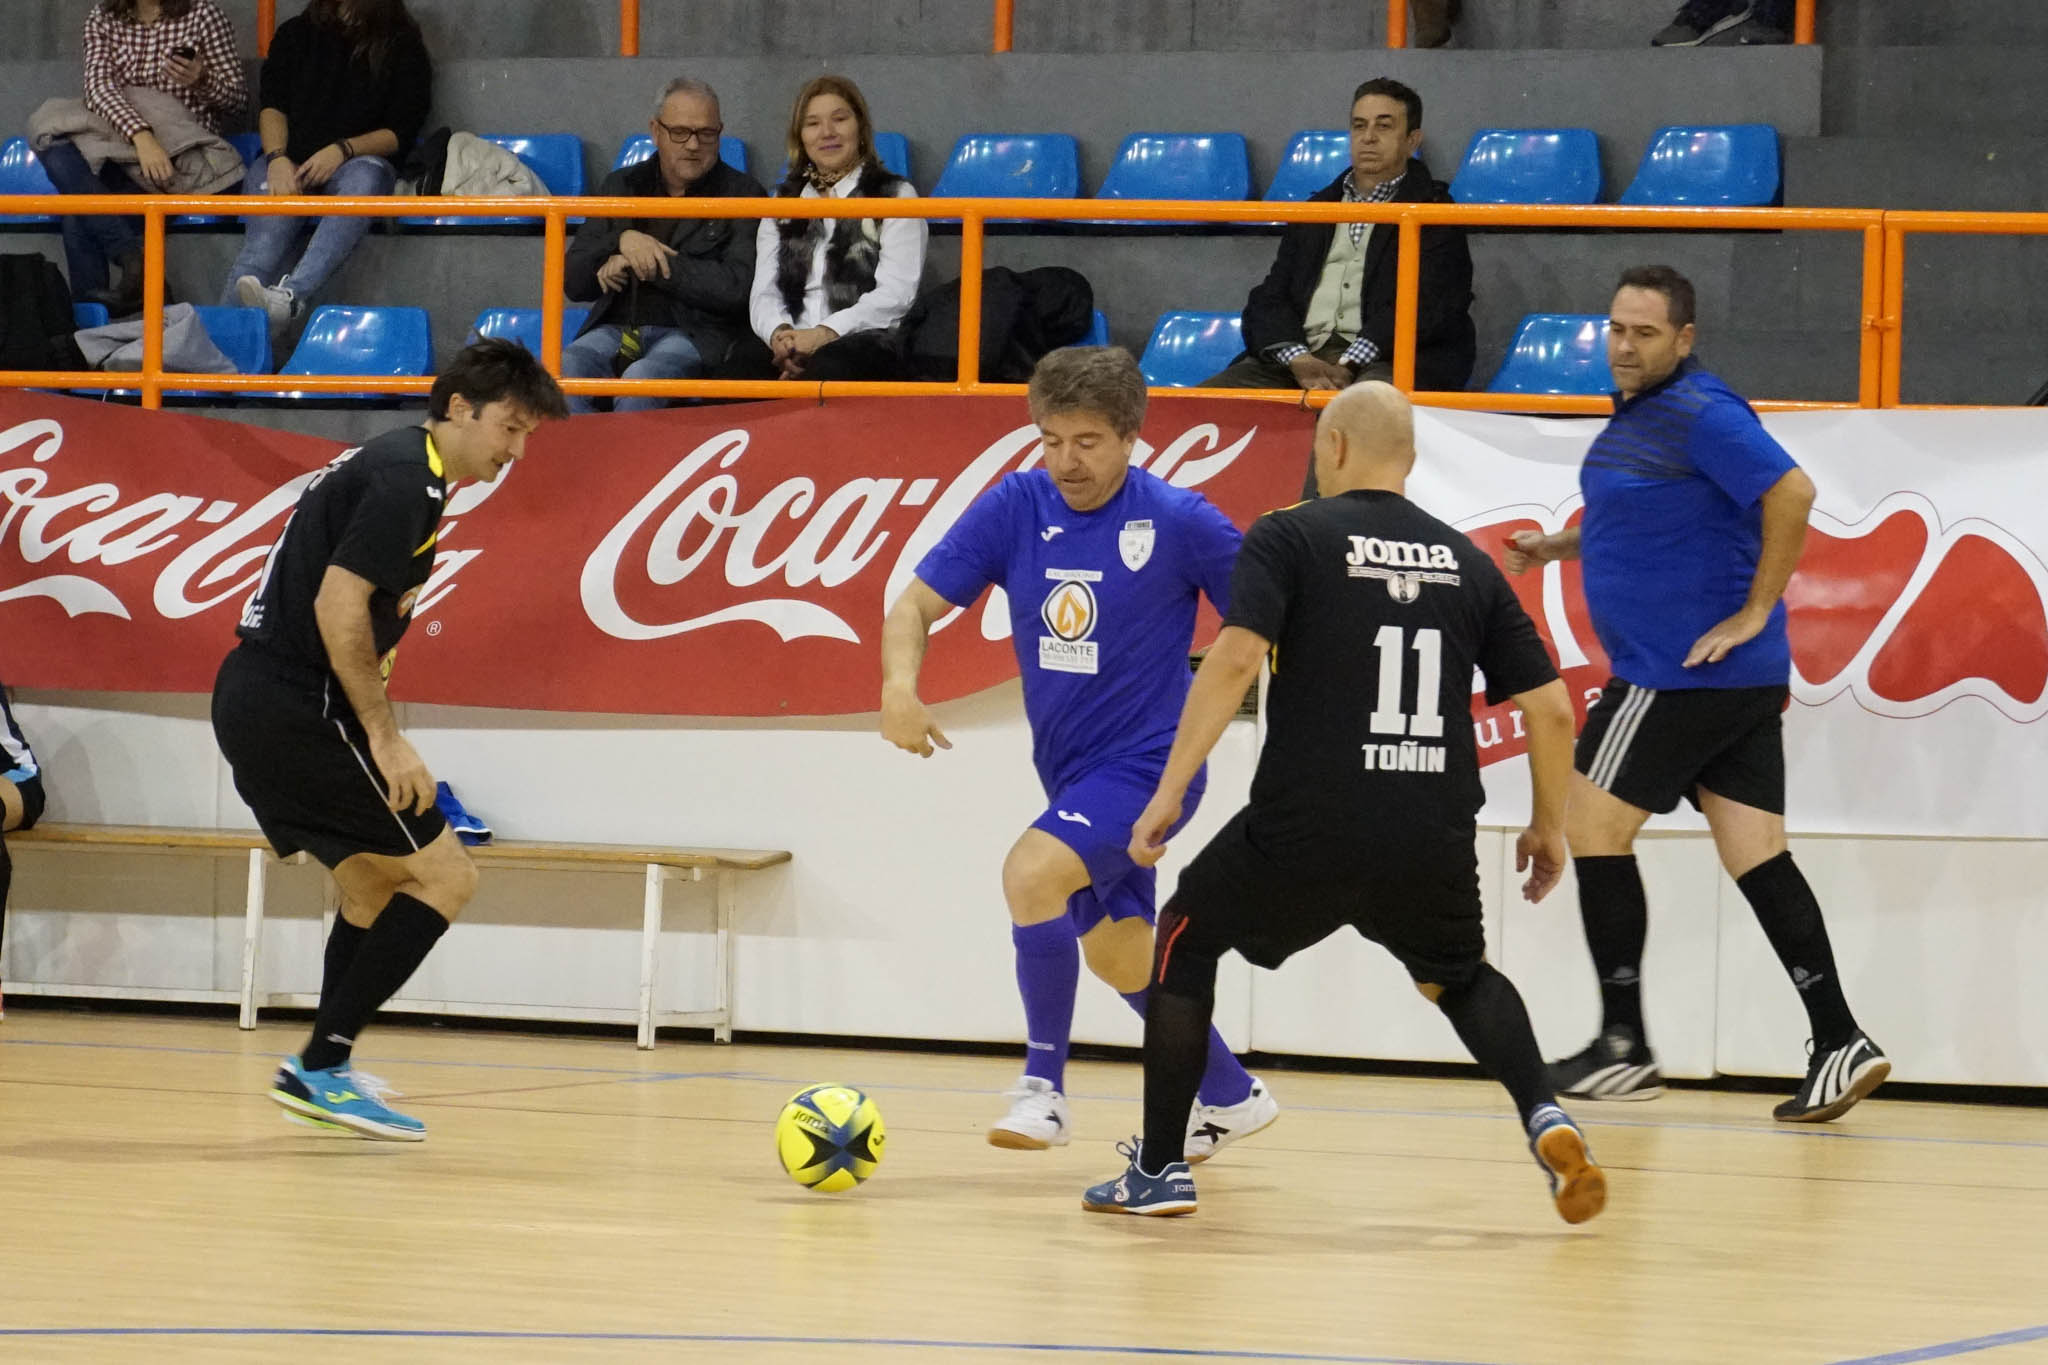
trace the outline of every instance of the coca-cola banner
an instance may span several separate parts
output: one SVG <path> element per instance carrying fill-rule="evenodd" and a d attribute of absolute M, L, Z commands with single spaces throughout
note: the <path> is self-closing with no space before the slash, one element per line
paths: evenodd
<path fill-rule="evenodd" d="M 881 617 L 924 553 L 983 488 L 1038 459 L 1036 433 L 1013 398 L 757 403 L 552 423 L 497 486 L 469 485 L 452 496 L 436 562 L 392 679 L 396 697 L 449 704 L 571 711 L 739 716 L 844 715 L 876 707 Z M 1821 490 L 1804 561 L 1789 593 L 1797 702 L 1787 724 L 1793 826 L 1804 831 L 2042 837 L 2048 822 L 2048 413 L 2023 410 L 1973 413 L 1812 413 L 1766 419 Z M 210 419 L 15 392 L 0 396 L 0 677 L 36 689 L 207 691 L 240 609 L 299 490 L 340 444 Z M 1598 423 L 1423 411 L 1411 497 L 1494 553 L 1515 529 L 1566 527 L 1578 516 L 1577 467 Z M 1179 398 L 1154 403 L 1137 458 L 1156 474 L 1201 490 L 1241 524 L 1297 495 L 1313 419 L 1283 404 Z M 923 692 L 933 702 L 971 694 L 1015 677 L 1005 605 L 996 594 L 943 623 L 926 661 Z M 1581 710 L 1607 676 L 1571 563 L 1513 581 L 1556 653 Z M 1489 821 L 1512 822 L 1525 798 L 1515 714 L 1475 697 L 1474 722 L 1489 777 Z"/>

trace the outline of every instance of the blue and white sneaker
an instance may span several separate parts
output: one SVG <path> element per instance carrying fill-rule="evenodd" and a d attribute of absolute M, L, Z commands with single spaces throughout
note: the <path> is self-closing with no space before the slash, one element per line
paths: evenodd
<path fill-rule="evenodd" d="M 1148 1174 L 1141 1169 L 1138 1155 L 1142 1145 L 1135 1135 L 1129 1143 L 1119 1143 L 1116 1150 L 1130 1162 L 1126 1172 L 1115 1179 L 1090 1187 L 1083 1195 L 1083 1208 L 1088 1211 L 1153 1216 L 1172 1216 L 1192 1214 L 1197 1210 L 1196 1192 L 1189 1165 L 1185 1161 L 1169 1163 L 1160 1174 Z"/>
<path fill-rule="evenodd" d="M 493 837 L 492 828 L 468 811 L 456 796 L 446 781 L 437 782 L 436 806 L 464 845 L 489 844 Z"/>
<path fill-rule="evenodd" d="M 268 1094 L 289 1114 L 376 1140 L 410 1142 L 424 1141 L 426 1134 L 424 1122 L 391 1109 L 378 1097 L 375 1089 L 359 1080 L 348 1064 L 325 1070 L 305 1070 L 295 1056 L 282 1062 Z"/>
<path fill-rule="evenodd" d="M 1584 1136 L 1567 1115 L 1555 1105 L 1545 1105 L 1536 1110 L 1529 1121 L 1530 1151 L 1546 1174 L 1558 1213 L 1567 1223 L 1576 1224 L 1590 1220 L 1604 1209 L 1607 1193 L 1605 1175 L 1594 1162 Z"/>

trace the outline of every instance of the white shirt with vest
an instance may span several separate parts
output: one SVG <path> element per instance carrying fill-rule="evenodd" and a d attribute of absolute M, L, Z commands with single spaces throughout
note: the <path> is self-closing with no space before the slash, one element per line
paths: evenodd
<path fill-rule="evenodd" d="M 766 344 L 779 327 L 806 328 L 823 325 L 843 338 L 856 332 L 886 329 L 901 319 L 915 299 L 921 279 L 928 235 L 928 221 L 916 218 L 821 220 L 837 224 L 849 222 L 880 240 L 874 287 L 844 309 L 829 311 L 825 282 L 826 261 L 833 233 L 822 233 L 814 246 L 801 313 L 792 317 L 777 281 L 781 242 L 778 220 L 767 217 L 758 227 L 756 266 L 750 301 L 750 322 L 755 333 Z M 831 186 L 829 192 L 842 199 L 851 196 L 867 172 L 863 166 Z M 907 182 L 899 186 L 898 197 L 916 197 L 916 188 Z M 800 197 L 819 198 L 820 190 L 806 183 Z"/>

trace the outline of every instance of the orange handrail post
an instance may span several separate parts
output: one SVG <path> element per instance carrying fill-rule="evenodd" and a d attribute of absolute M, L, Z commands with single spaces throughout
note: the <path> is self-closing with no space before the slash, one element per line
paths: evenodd
<path fill-rule="evenodd" d="M 257 0 L 256 17 L 256 38 L 258 55 L 267 57 L 276 25 L 275 0 Z"/>
<path fill-rule="evenodd" d="M 1399 220 L 1397 244 L 1396 311 L 1392 363 L 1394 385 L 1404 393 L 1413 394 L 1416 386 L 1415 378 L 1420 286 L 1421 224 L 1413 217 L 1406 214 Z"/>
<path fill-rule="evenodd" d="M 1886 251 L 1884 229 L 1874 223 L 1864 229 L 1858 396 L 1862 408 L 1878 408 L 1882 402 L 1883 347 L 1887 326 L 1883 300 Z"/>
<path fill-rule="evenodd" d="M 539 359 L 548 373 L 559 376 L 561 372 L 561 354 L 563 345 L 566 256 L 566 214 L 561 208 L 551 206 L 544 219 L 541 353 Z"/>
<path fill-rule="evenodd" d="M 1881 319 L 1883 331 L 1879 406 L 1888 408 L 1900 404 L 1903 339 L 1903 301 L 1905 282 L 1905 234 L 1904 229 L 1888 225 L 1883 229 L 1885 238 Z"/>
<path fill-rule="evenodd" d="M 144 238 L 143 325 L 143 354 L 141 376 L 141 404 L 146 410 L 161 407 L 163 365 L 163 323 L 166 252 L 165 236 L 166 218 L 162 208 L 151 206 L 145 210 Z"/>
<path fill-rule="evenodd" d="M 640 0 L 620 0 L 620 56 L 635 57 L 639 55 L 640 28 Z"/>
<path fill-rule="evenodd" d="M 984 248 L 984 220 L 981 214 L 970 212 L 962 218 L 959 347 L 957 383 L 964 388 L 971 388 L 979 384 L 979 352 L 981 341 L 981 325 Z"/>
<path fill-rule="evenodd" d="M 1014 0 L 994 0 L 992 52 L 1001 54 L 1011 52 L 1014 38 Z"/>
<path fill-rule="evenodd" d="M 1388 0 L 1387 21 L 1387 47 L 1391 49 L 1404 49 L 1409 45 L 1408 32 L 1408 0 Z"/>
<path fill-rule="evenodd" d="M 1794 39 L 1797 44 L 1810 45 L 1816 41 L 1816 0 L 1797 0 L 1795 11 L 1794 28 Z"/>

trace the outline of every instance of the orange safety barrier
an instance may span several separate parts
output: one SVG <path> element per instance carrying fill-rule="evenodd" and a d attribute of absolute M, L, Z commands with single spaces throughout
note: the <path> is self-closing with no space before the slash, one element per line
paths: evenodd
<path fill-rule="evenodd" d="M 2048 232 L 2048 215 L 1888 214 L 1880 210 L 1810 208 L 1678 209 L 1609 205 L 1558 207 L 1438 204 L 1118 201 L 1117 219 L 1164 223 L 1370 222 L 1391 225 L 1400 235 L 1393 382 L 1420 403 L 1447 408 L 1507 411 L 1600 413 L 1609 410 L 1604 398 L 1414 391 L 1414 356 L 1420 283 L 1420 230 L 1430 224 L 1565 229 L 1789 230 L 1854 231 L 1864 235 L 1857 402 L 1759 402 L 1764 409 L 1895 406 L 1898 392 L 1898 322 L 1903 296 L 1902 238 L 1906 232 Z M 683 380 L 569 380 L 563 387 L 576 394 L 741 398 L 1020 393 L 1021 386 L 984 383 L 978 373 L 985 224 L 989 219 L 1097 220 L 1104 210 L 1098 201 L 1022 199 L 625 199 L 591 198 L 435 198 L 430 205 L 440 215 L 537 218 L 543 223 L 542 363 L 560 374 L 568 217 L 741 218 L 958 218 L 962 230 L 959 370 L 953 384 Z M 161 356 L 166 221 L 174 214 L 397 217 L 421 211 L 420 198 L 220 197 L 0 196 L 0 214 L 143 214 L 144 224 L 144 364 L 138 373 L 0 371 L 0 387 L 140 389 L 143 407 L 158 408 L 165 388 L 206 392 L 425 392 L 431 378 L 165 374 Z M 1277 390 L 1199 390 L 1203 396 L 1240 395 L 1319 406 L 1329 396 Z M 1195 391 L 1157 388 L 1160 397 Z"/>

